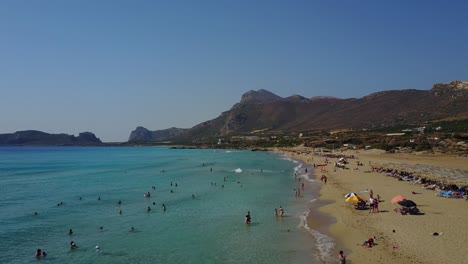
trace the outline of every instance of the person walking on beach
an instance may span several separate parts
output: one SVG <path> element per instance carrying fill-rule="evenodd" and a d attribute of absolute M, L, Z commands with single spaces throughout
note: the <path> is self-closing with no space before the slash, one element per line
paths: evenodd
<path fill-rule="evenodd" d="M 344 251 L 340 251 L 339 254 L 338 258 L 339 260 L 339 264 L 346 264 L 346 257 L 343 252 Z"/>
<path fill-rule="evenodd" d="M 374 212 L 374 202 L 375 202 L 373 198 L 372 199 L 372 195 L 369 199 L 369 213 Z"/>

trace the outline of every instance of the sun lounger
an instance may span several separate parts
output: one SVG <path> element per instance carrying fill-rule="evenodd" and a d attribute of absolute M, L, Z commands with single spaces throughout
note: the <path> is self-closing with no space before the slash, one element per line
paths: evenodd
<path fill-rule="evenodd" d="M 422 188 L 430 190 L 435 190 L 436 186 L 437 187 L 434 183 L 433 185 L 423 186 Z"/>

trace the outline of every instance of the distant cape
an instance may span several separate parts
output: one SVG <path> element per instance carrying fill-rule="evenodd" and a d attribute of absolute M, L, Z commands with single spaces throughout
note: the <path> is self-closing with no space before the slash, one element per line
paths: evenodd
<path fill-rule="evenodd" d="M 51 134 L 39 131 L 33 130 L 28 130 L 24 131 L 19 131 L 12 133 L 0 134 L 0 145 L 7 146 L 80 146 L 101 145 L 103 144 L 101 140 L 94 135 L 93 133 L 89 132 L 85 132 L 81 133 L 77 136 L 65 134 Z"/>

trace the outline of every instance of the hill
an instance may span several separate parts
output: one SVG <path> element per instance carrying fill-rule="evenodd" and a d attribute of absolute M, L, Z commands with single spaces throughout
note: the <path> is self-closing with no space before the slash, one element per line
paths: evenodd
<path fill-rule="evenodd" d="M 51 134 L 39 131 L 31 130 L 25 131 L 20 131 L 13 133 L 4 134 L 0 134 L 0 145 L 7 146 L 22 146 L 26 145 L 47 146 L 80 146 L 101 145 L 103 144 L 100 139 L 96 137 L 93 133 L 89 132 L 85 132 L 81 133 L 76 138 L 74 135 L 62 134 Z"/>
<path fill-rule="evenodd" d="M 237 135 L 253 134 L 257 131 L 270 134 L 281 134 L 341 129 L 355 130 L 360 129 L 376 129 L 401 125 L 417 124 L 437 120 L 468 115 L 468 82 L 453 81 L 449 83 L 436 84 L 429 90 L 417 90 L 413 89 L 384 91 L 375 93 L 359 98 L 342 99 L 331 97 L 316 97 L 308 98 L 298 95 L 283 98 L 266 90 L 250 91 L 241 96 L 241 100 L 230 109 L 214 119 L 204 122 L 186 130 L 179 130 L 177 134 L 163 139 L 178 142 L 187 142 L 202 141 L 210 138 Z"/>

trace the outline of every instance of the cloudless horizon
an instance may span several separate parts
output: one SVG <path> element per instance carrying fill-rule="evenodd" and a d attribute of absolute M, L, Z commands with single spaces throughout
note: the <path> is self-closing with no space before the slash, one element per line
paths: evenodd
<path fill-rule="evenodd" d="M 189 128 L 201 122 L 214 118 L 240 100 L 240 96 L 249 90 L 265 89 L 284 97 L 295 94 L 307 97 L 320 96 L 335 96 L 341 98 L 360 97 L 383 90 L 416 89 L 428 90 L 436 83 L 468 79 L 468 17 L 465 13 L 468 7 L 467 1 L 181 1 L 67 1 L 51 0 L 37 1 L 7 0 L 0 3 L 0 134 L 32 129 L 52 133 L 76 134 L 89 130 L 105 142 L 126 141 L 132 130 L 141 125 L 151 130 L 173 127 Z"/>

